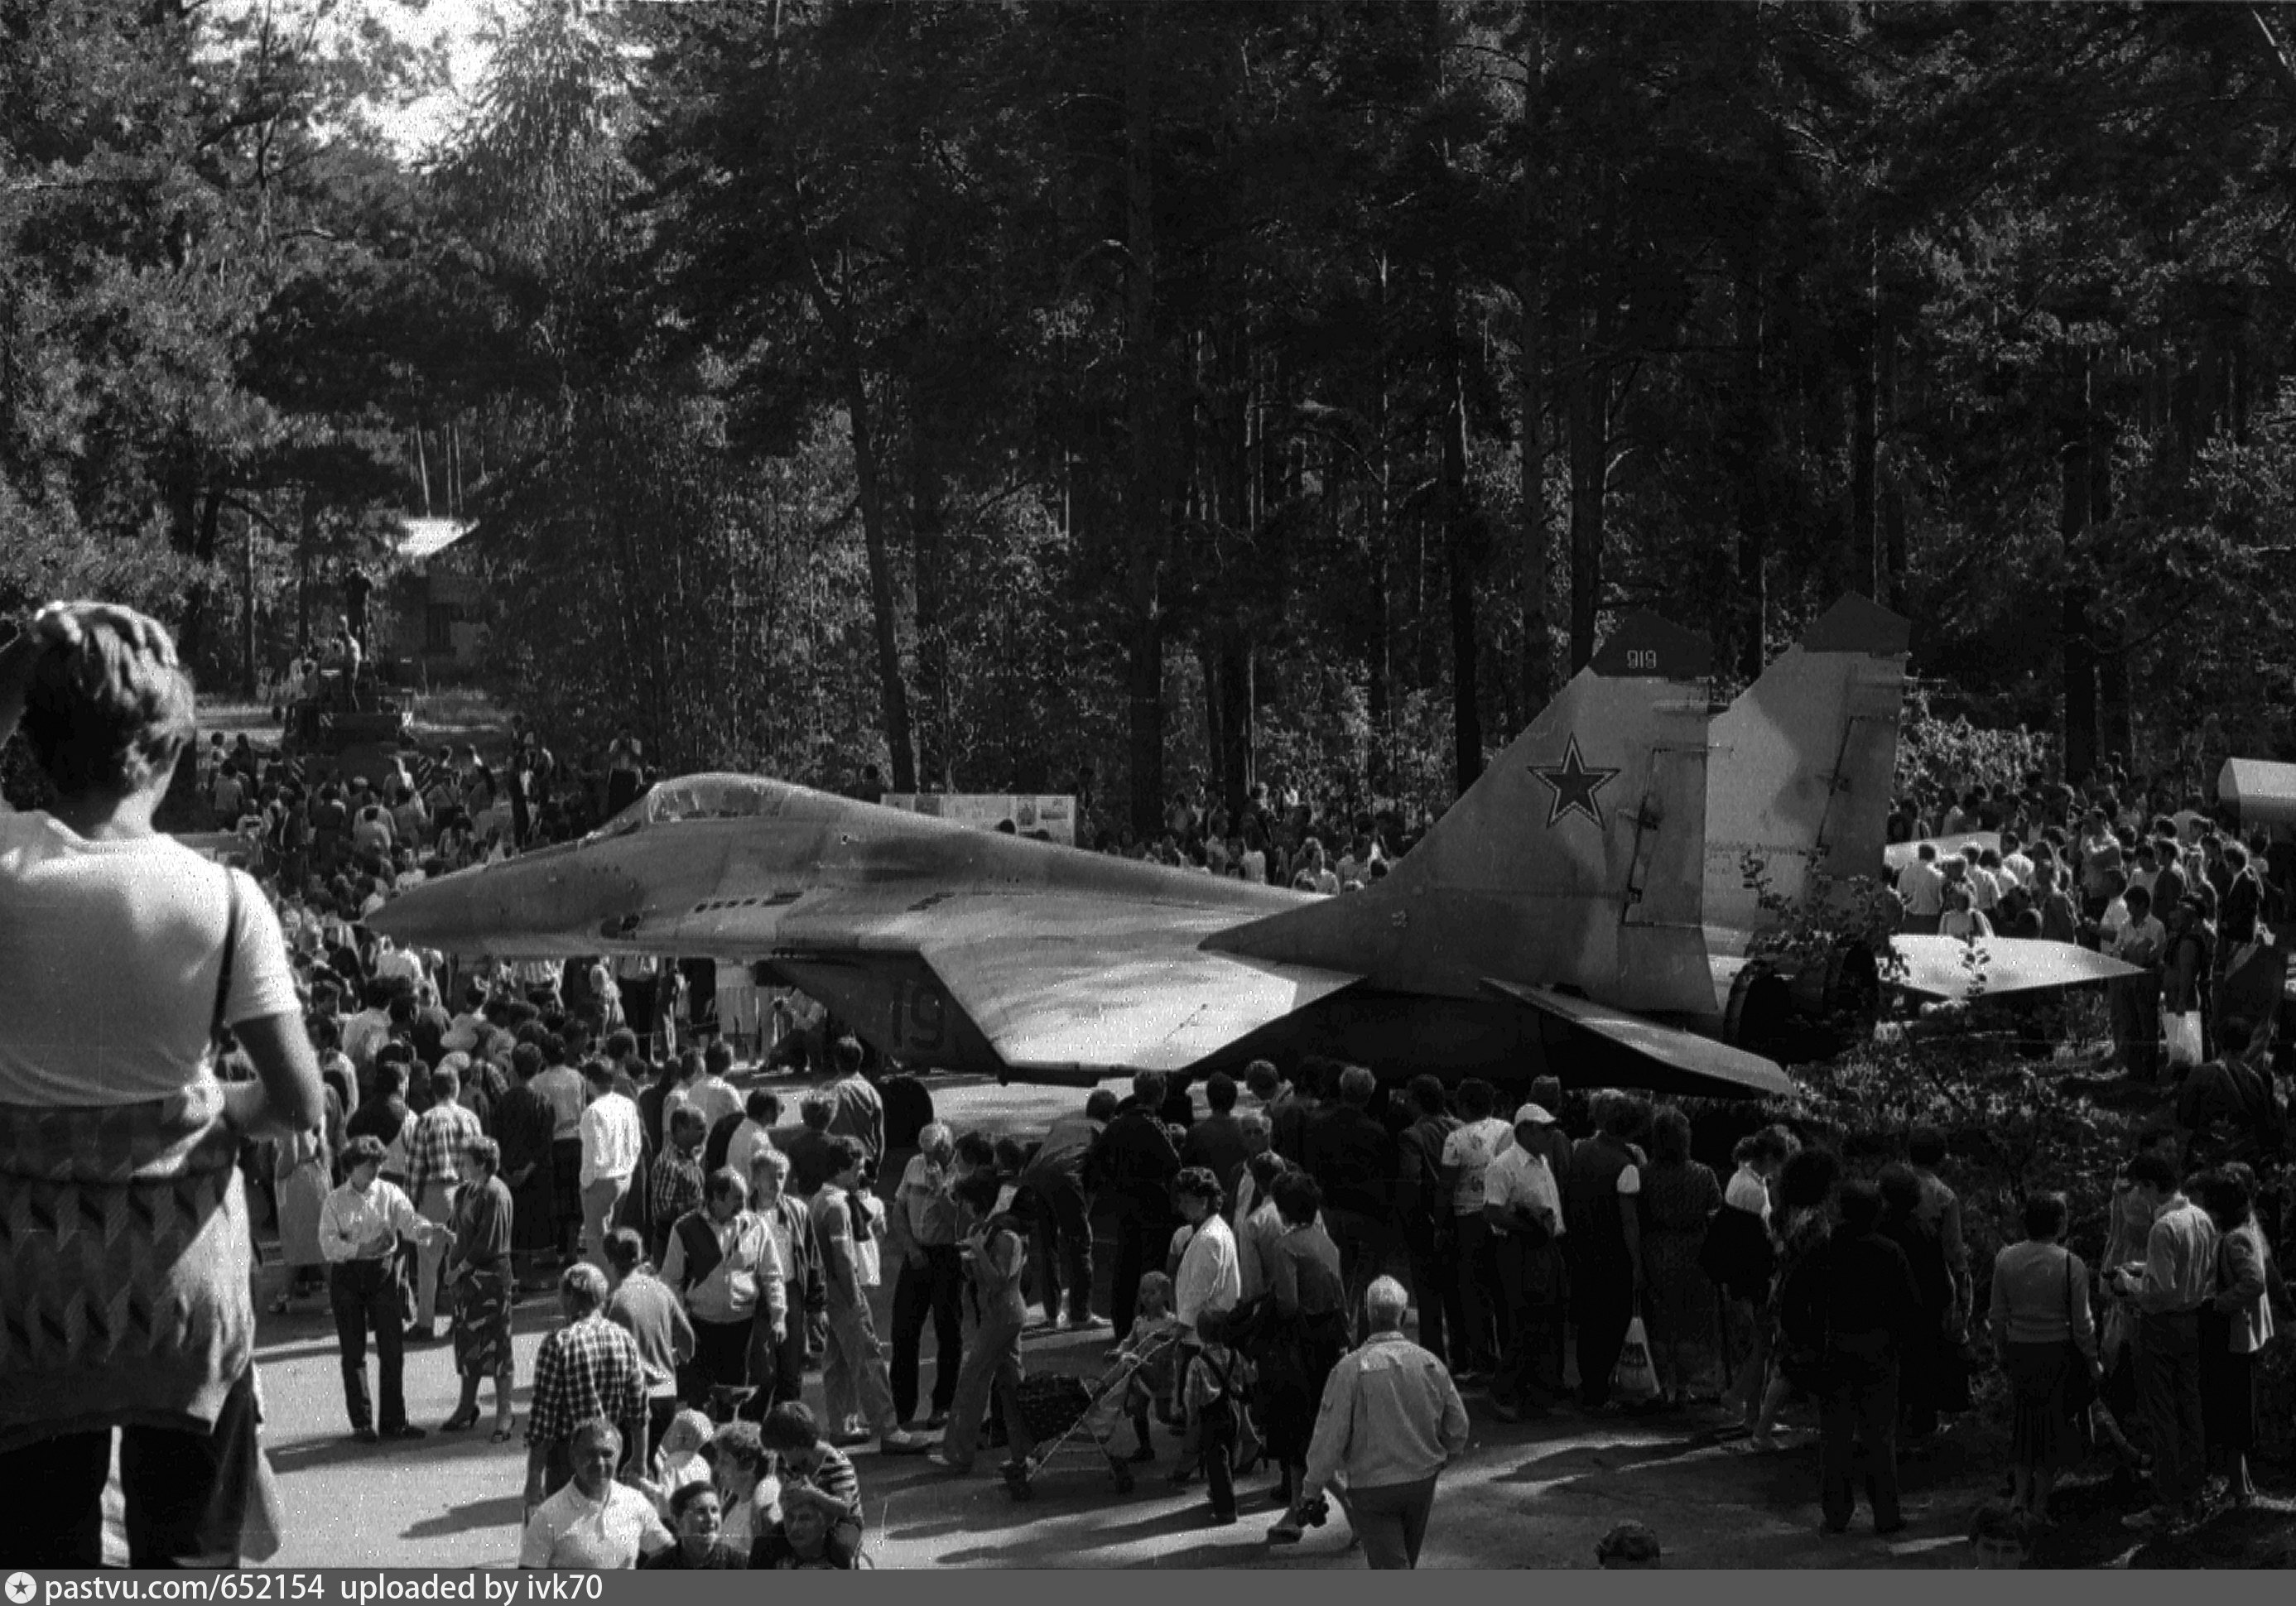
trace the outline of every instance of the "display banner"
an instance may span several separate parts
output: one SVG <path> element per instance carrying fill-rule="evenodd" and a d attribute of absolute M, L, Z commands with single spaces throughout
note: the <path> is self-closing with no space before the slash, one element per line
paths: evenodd
<path fill-rule="evenodd" d="M 916 794 L 888 793 L 880 799 L 885 806 L 938 817 L 981 829 L 995 830 L 1009 823 L 1015 835 L 1041 837 L 1065 845 L 1075 845 L 1076 800 L 1070 795 L 953 794 L 937 793 Z"/>

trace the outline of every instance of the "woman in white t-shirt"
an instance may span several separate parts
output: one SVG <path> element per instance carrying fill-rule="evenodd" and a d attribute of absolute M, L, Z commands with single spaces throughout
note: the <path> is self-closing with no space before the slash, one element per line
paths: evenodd
<path fill-rule="evenodd" d="M 1486 1171 L 1493 1159 L 1514 1143 L 1511 1127 L 1494 1114 L 1496 1091 L 1487 1080 L 1470 1078 L 1460 1083 L 1454 1100 L 1463 1124 L 1446 1137 L 1439 1162 L 1452 1191 L 1465 1332 L 1461 1371 L 1486 1375 L 1496 1370 L 1502 1356 L 1498 1326 L 1503 1318 L 1492 1297 L 1499 1286 L 1494 1241 L 1484 1216 Z"/>
<path fill-rule="evenodd" d="M 0 653 L 0 742 L 22 724 L 29 748 L 57 793 L 50 811 L 0 815 L 0 1213 L 11 1241 L 0 1267 L 0 1551 L 14 1566 L 94 1567 L 102 1561 L 102 1504 L 117 1428 L 127 1435 L 119 1454 L 132 1566 L 236 1565 L 258 1475 L 249 1226 L 237 1154 L 246 1138 L 288 1138 L 324 1122 L 324 1096 L 276 919 L 256 885 L 156 832 L 151 821 L 193 730 L 193 695 L 163 627 L 129 610 L 83 602 L 49 606 Z M 252 1082 L 219 1084 L 213 1046 L 227 1026 L 258 1074 Z"/>

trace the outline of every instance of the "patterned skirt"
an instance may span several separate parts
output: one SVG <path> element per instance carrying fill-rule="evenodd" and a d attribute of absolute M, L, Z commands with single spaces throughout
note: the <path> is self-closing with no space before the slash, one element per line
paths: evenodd
<path fill-rule="evenodd" d="M 115 1426 L 145 1426 L 210 1434 L 231 1392 L 252 1366 L 255 1323 L 250 1294 L 251 1233 L 238 1159 L 239 1138 L 223 1123 L 221 1088 L 202 1082 L 174 1098 L 115 1107 L 0 1107 L 0 1450 L 59 1434 Z"/>
<path fill-rule="evenodd" d="M 463 1376 L 508 1378 L 513 1372 L 512 1337 L 514 1281 L 507 1265 L 493 1269 L 472 1269 L 453 1280 L 452 1334 L 456 1372 Z"/>

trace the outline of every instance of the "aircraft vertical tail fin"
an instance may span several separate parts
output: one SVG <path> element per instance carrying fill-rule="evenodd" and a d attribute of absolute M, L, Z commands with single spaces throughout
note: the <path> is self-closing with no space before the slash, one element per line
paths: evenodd
<path fill-rule="evenodd" d="M 1579 987 L 1621 1008 L 1711 1012 L 1714 1001 L 1701 918 L 1707 753 L 1707 639 L 1645 613 L 1625 619 L 1602 650 L 1384 878 L 1357 892 L 1258 920 L 1210 938 L 1205 946 L 1266 960 L 1315 965 L 1364 976 L 1367 984 L 1472 997 L 1490 979 Z"/>
<path fill-rule="evenodd" d="M 1843 596 L 1711 724 L 1703 908 L 1709 924 L 1737 932 L 1760 930 L 1774 922 L 1748 878 L 1748 860 L 1759 860 L 1769 891 L 1790 901 L 1799 899 L 1814 871 L 1839 879 L 1882 874 L 1881 846 L 1890 801 L 1910 630 L 1907 621 L 1859 594 Z"/>

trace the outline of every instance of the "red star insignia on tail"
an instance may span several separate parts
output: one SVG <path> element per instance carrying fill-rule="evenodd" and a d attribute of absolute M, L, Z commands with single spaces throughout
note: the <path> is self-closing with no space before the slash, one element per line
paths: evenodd
<path fill-rule="evenodd" d="M 1552 789 L 1554 796 L 1546 824 L 1551 828 L 1568 814 L 1579 813 L 1594 822 L 1599 831 L 1606 826 L 1595 795 L 1620 772 L 1617 769 L 1587 766 L 1574 734 L 1570 737 L 1560 766 L 1531 766 L 1529 771 Z"/>

